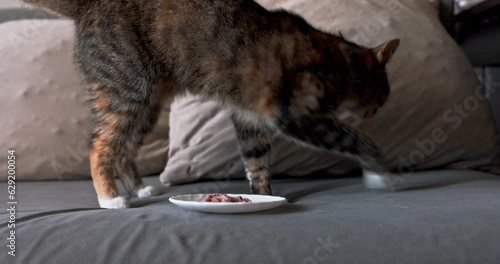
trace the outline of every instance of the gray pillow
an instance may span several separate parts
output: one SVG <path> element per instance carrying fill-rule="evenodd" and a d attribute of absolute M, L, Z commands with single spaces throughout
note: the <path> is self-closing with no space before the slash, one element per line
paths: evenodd
<path fill-rule="evenodd" d="M 30 19 L 58 19 L 58 17 L 43 10 L 39 9 L 34 9 L 14 8 L 10 8 L 6 9 L 0 9 L 0 23 L 5 22 L 17 20 Z"/>
<path fill-rule="evenodd" d="M 480 92 L 480 87 L 471 66 L 459 48 L 440 23 L 438 16 L 438 2 L 419 0 L 315 0 L 259 0 L 267 8 L 285 8 L 301 15 L 315 27 L 332 32 L 341 32 L 348 39 L 363 45 L 373 47 L 393 38 L 401 38 L 401 45 L 387 68 L 392 89 L 390 99 L 374 119 L 354 124 L 377 142 L 393 170 L 401 172 L 411 172 L 417 169 L 446 168 L 465 169 L 477 169 L 500 173 L 497 139 L 487 102 Z M 237 146 L 230 118 L 210 103 L 203 103 L 196 99 L 189 98 L 174 105 L 171 114 L 171 146 L 168 163 L 160 178 L 163 183 L 172 184 L 192 181 L 201 178 L 216 178 L 233 176 L 243 176 L 241 160 L 237 153 Z M 320 153 L 300 147 L 278 136 L 273 157 L 273 172 L 300 175 L 331 168 L 335 172 L 346 172 L 344 160 L 333 154 Z M 340 161 L 342 166 L 336 167 Z"/>

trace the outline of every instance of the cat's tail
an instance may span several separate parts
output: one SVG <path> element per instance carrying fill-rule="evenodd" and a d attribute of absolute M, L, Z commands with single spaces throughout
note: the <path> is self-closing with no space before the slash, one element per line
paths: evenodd
<path fill-rule="evenodd" d="M 65 17 L 72 19 L 76 18 L 81 11 L 85 4 L 93 0 L 22 0 L 22 1 L 48 10 Z"/>

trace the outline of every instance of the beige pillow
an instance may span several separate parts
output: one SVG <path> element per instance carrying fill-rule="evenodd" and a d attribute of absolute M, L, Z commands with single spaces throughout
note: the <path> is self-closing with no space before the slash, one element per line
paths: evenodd
<path fill-rule="evenodd" d="M 72 59 L 73 35 L 73 26 L 71 21 L 27 20 L 0 24 L 0 86 L 2 94 L 0 98 L 0 118 L 2 122 L 0 130 L 0 149 L 6 153 L 0 156 L 0 171 L 7 171 L 7 149 L 15 148 L 17 161 L 17 179 L 26 180 L 55 179 L 77 179 L 90 177 L 89 154 L 88 142 L 90 133 L 89 112 L 86 102 L 86 93 Z M 164 111 L 158 126 L 146 142 L 145 146 L 140 150 L 137 162 L 141 175 L 155 174 L 162 171 L 166 163 L 168 148 L 168 111 Z M 4 180 L 8 177 L 2 172 L 0 180 Z"/>
<path fill-rule="evenodd" d="M 171 123 L 169 160 L 167 166 L 160 176 L 160 180 L 166 185 L 170 185 L 191 182 L 202 178 L 213 179 L 242 178 L 245 176 L 243 164 L 240 155 L 235 132 L 229 115 L 226 111 L 222 111 L 215 103 L 204 101 L 196 96 L 189 95 L 175 101 L 171 109 Z M 314 150 L 298 145 L 282 135 L 276 134 L 271 155 L 272 164 L 271 168 L 273 173 L 294 176 L 308 175 L 318 171 L 327 170 L 331 173 L 338 174 L 346 174 L 357 167 L 353 162 L 343 159 L 339 155 L 323 151 Z"/>
<path fill-rule="evenodd" d="M 500 173 L 497 152 L 498 148 L 496 135 L 488 104 L 478 91 L 480 87 L 471 66 L 456 44 L 441 25 L 438 16 L 438 1 L 412 0 L 314 0 L 259 0 L 267 8 L 285 8 L 301 15 L 314 26 L 330 32 L 341 32 L 348 39 L 363 45 L 373 47 L 393 38 L 401 38 L 401 45 L 387 68 L 392 89 L 390 99 L 374 119 L 358 123 L 357 127 L 369 135 L 377 142 L 394 171 L 411 172 L 416 169 L 444 168 L 477 169 Z M 191 181 L 200 178 L 220 178 L 234 175 L 243 176 L 241 161 L 238 156 L 235 137 L 231 122 L 225 113 L 217 111 L 215 107 L 190 99 L 172 108 L 170 161 L 161 176 L 161 181 L 168 184 Z M 283 148 L 275 152 L 274 159 L 279 160 L 282 149 L 290 153 L 308 153 L 305 159 L 309 162 L 300 172 L 306 169 L 308 173 L 327 168 L 335 170 L 338 157 L 328 153 L 327 164 L 324 159 L 325 153 L 313 154 L 312 150 L 305 150 L 290 142 L 281 144 L 278 139 L 278 145 L 282 144 Z M 280 167 L 272 165 L 274 171 L 293 174 L 292 166 L 301 166 L 304 160 L 301 155 L 292 157 Z M 221 173 L 214 168 L 223 168 L 223 164 L 238 168 Z"/>
<path fill-rule="evenodd" d="M 498 159 L 498 140 L 486 98 L 481 95 L 481 87 L 468 60 L 440 23 L 438 15 L 438 1 L 412 0 L 316 0 L 313 4 L 305 0 L 285 0 L 280 2 L 279 6 L 300 14 L 313 25 L 321 29 L 333 32 L 341 32 L 349 40 L 368 46 L 374 46 L 392 38 L 401 38 L 401 46 L 388 66 L 389 80 L 391 84 L 391 96 L 376 118 L 361 123 L 358 127 L 373 138 L 381 148 L 393 169 L 401 172 L 442 167 L 462 169 L 466 168 L 479 169 L 500 173 L 500 167 Z"/>

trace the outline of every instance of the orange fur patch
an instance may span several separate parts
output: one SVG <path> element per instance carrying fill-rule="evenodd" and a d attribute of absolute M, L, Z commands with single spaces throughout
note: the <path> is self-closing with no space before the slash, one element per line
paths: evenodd
<path fill-rule="evenodd" d="M 92 101 L 92 107 L 98 111 L 98 121 L 94 133 L 98 134 L 93 140 L 90 155 L 91 172 L 95 189 L 99 198 L 102 199 L 111 199 L 118 196 L 118 192 L 114 178 L 111 157 L 112 154 L 109 145 L 117 126 L 118 118 L 116 114 L 106 112 L 110 102 L 103 89 L 104 87 L 100 84 L 93 84 L 90 89 L 94 92 L 96 97 Z"/>
<path fill-rule="evenodd" d="M 109 142 L 109 137 L 105 135 L 98 135 L 94 140 L 90 154 L 91 172 L 95 189 L 99 198 L 102 199 L 111 199 L 118 196 L 118 192 L 114 178 L 113 170 L 109 168 L 103 168 L 103 166 L 111 166 L 111 164 L 102 164 L 111 162 L 105 160 L 109 154 L 109 149 L 106 142 Z"/>

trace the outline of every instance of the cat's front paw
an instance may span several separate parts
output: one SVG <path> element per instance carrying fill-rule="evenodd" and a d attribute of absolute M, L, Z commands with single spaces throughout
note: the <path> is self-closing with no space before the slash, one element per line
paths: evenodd
<path fill-rule="evenodd" d="M 269 183 L 266 184 L 259 181 L 253 181 L 251 184 L 251 190 L 253 194 L 266 195 L 272 195 L 272 192 L 271 187 Z"/>
<path fill-rule="evenodd" d="M 105 199 L 103 198 L 99 199 L 98 197 L 99 204 L 101 208 L 112 209 L 119 209 L 128 208 L 129 206 L 128 201 L 123 197 L 117 197 L 110 199 Z"/>
<path fill-rule="evenodd" d="M 388 173 L 377 173 L 370 171 L 363 171 L 363 182 L 366 188 L 371 189 L 388 189 L 392 191 L 396 190 L 395 189 L 395 175 L 392 174 L 387 172 Z"/>
<path fill-rule="evenodd" d="M 140 198 L 144 198 L 148 197 L 155 196 L 159 195 L 159 191 L 154 187 L 152 186 L 146 186 L 136 191 L 137 197 Z"/>

